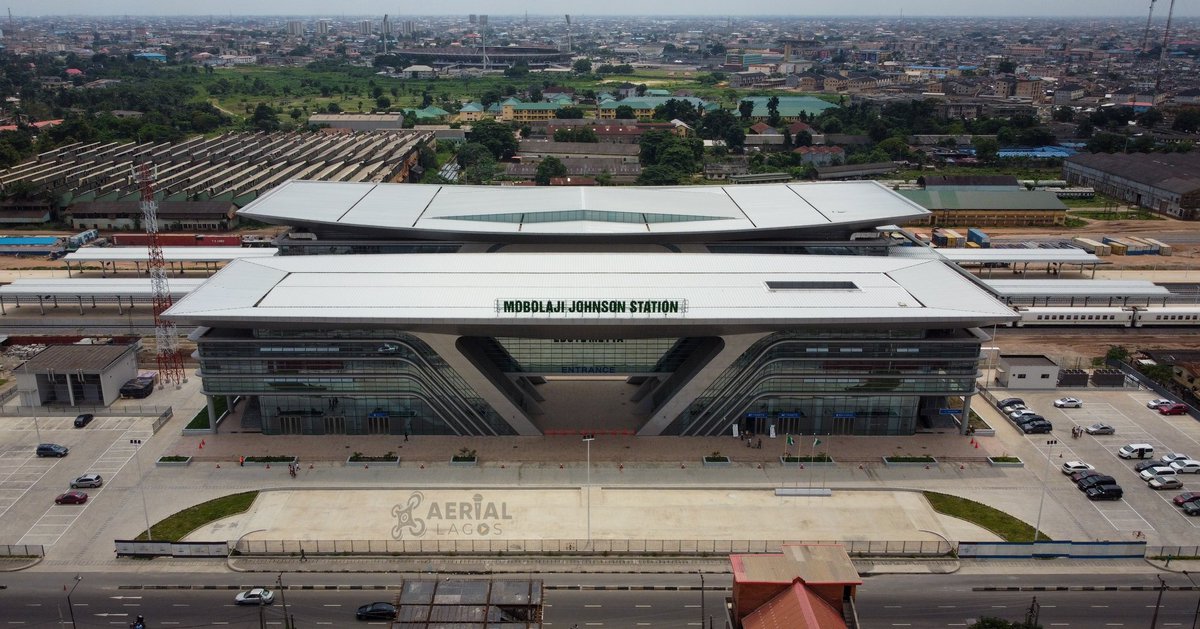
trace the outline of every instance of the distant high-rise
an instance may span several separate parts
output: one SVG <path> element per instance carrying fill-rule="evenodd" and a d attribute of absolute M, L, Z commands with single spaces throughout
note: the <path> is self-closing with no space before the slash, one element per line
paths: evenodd
<path fill-rule="evenodd" d="M 381 24 L 381 33 L 384 35 L 390 35 L 393 30 L 393 26 L 389 19 L 388 15 L 385 15 Z"/>
<path fill-rule="evenodd" d="M 415 22 L 411 20 L 405 20 L 400 23 L 400 33 L 404 36 L 412 36 L 416 30 L 415 26 Z"/>
<path fill-rule="evenodd" d="M 331 28 L 331 23 L 326 20 L 321 20 L 316 23 L 316 33 L 319 35 L 329 35 Z"/>
<path fill-rule="evenodd" d="M 374 24 L 372 20 L 363 20 L 359 22 L 359 30 L 360 34 L 365 35 L 371 35 L 374 31 Z"/>
<path fill-rule="evenodd" d="M 488 15 L 484 14 L 480 14 L 482 15 L 478 15 L 478 26 L 484 26 L 488 25 Z"/>
<path fill-rule="evenodd" d="M 287 32 L 289 36 L 302 36 L 304 33 L 304 26 L 303 22 L 296 20 L 287 21 Z"/>
<path fill-rule="evenodd" d="M 474 25 L 478 22 L 476 14 L 469 14 L 468 19 L 470 24 Z"/>

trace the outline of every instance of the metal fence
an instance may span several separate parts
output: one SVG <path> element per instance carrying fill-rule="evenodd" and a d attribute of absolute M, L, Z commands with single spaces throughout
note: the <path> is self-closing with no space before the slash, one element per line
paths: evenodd
<path fill-rule="evenodd" d="M 695 556 L 746 553 L 779 553 L 785 544 L 841 544 L 851 556 L 931 557 L 951 555 L 956 549 L 951 543 L 939 540 L 902 541 L 856 541 L 734 540 L 665 540 L 547 539 L 510 540 L 484 539 L 344 540 L 241 540 L 234 545 L 236 553 L 255 555 L 298 555 L 302 550 L 308 555 L 433 555 L 456 554 L 518 555 L 525 554 L 548 555 L 562 554 L 579 555 L 684 555 Z"/>
<path fill-rule="evenodd" d="M 173 417 L 173 407 L 167 407 L 166 410 L 159 415 L 152 424 L 152 433 L 155 434 Z"/>
<path fill-rule="evenodd" d="M 46 417 L 53 417 L 57 416 L 72 417 L 82 413 L 89 413 L 99 416 L 160 416 L 166 413 L 172 412 L 172 407 L 138 405 L 117 408 L 98 406 L 74 406 L 70 407 L 48 406 L 13 406 L 0 408 L 0 415 L 5 416 Z"/>
<path fill-rule="evenodd" d="M 1187 558 L 1200 557 L 1200 545 L 1192 545 L 1188 546 L 1148 546 L 1145 553 L 1146 557 L 1154 557 Z"/>
<path fill-rule="evenodd" d="M 0 544 L 0 557 L 40 557 L 44 556 L 44 549 L 42 545 L 4 545 Z"/>

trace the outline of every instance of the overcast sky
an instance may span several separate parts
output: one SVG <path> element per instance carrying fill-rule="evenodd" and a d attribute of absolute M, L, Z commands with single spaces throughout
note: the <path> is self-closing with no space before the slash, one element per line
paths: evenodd
<path fill-rule="evenodd" d="M 735 15 L 858 15 L 915 16 L 1117 16 L 1145 17 L 1149 2 L 1142 0 L 856 0 L 849 2 L 832 2 L 828 0 L 753 0 L 731 3 L 726 0 L 660 0 L 656 2 L 641 0 L 608 0 L 604 2 L 575 5 L 582 19 L 588 14 L 625 15 L 655 14 L 728 15 L 732 9 Z M 7 0 L 4 4 L 17 15 L 169 15 L 173 14 L 295 15 L 440 14 L 471 13 L 510 14 L 560 14 L 570 4 L 558 0 L 525 0 L 498 3 L 485 0 L 446 0 L 432 4 L 389 0 L 209 0 L 200 3 L 194 0 Z M 1184 0 L 1176 4 L 1176 16 L 1189 17 L 1200 15 L 1200 2 Z M 1165 17 L 1170 0 L 1156 3 L 1156 17 Z"/>

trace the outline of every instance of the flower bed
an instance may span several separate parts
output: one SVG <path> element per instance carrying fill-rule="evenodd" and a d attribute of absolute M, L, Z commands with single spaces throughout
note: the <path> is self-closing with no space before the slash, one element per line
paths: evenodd
<path fill-rule="evenodd" d="M 826 454 L 822 453 L 814 456 L 783 456 L 779 457 L 780 464 L 785 467 L 814 466 L 832 466 L 836 465 L 836 461 Z"/>
<path fill-rule="evenodd" d="M 893 456 L 883 457 L 883 462 L 889 466 L 920 466 L 937 464 L 937 460 L 933 456 L 921 455 L 919 456 Z"/>
<path fill-rule="evenodd" d="M 285 455 L 273 455 L 269 456 L 248 456 L 244 458 L 243 466 L 252 467 L 264 467 L 273 464 L 281 464 L 294 463 L 298 462 L 298 457 Z"/>
<path fill-rule="evenodd" d="M 161 457 L 157 460 L 155 465 L 158 467 L 185 467 L 190 465 L 191 457 L 187 456 L 171 455 L 173 456 L 165 456 Z"/>
<path fill-rule="evenodd" d="M 1002 456 L 998 457 L 988 457 L 989 465 L 997 467 L 1024 467 L 1024 463 L 1020 458 L 1011 456 Z"/>
<path fill-rule="evenodd" d="M 704 467 L 727 467 L 731 466 L 731 461 L 729 457 L 714 452 L 713 454 L 705 456 L 702 461 Z"/>
<path fill-rule="evenodd" d="M 346 461 L 347 466 L 359 464 L 368 465 L 372 463 L 399 465 L 400 461 L 399 457 L 393 452 L 389 452 L 380 456 L 370 456 L 364 455 L 360 452 L 353 453 Z"/>

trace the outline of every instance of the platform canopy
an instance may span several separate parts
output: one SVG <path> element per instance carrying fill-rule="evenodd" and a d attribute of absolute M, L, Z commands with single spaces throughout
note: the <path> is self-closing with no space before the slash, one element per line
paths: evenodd
<path fill-rule="evenodd" d="M 1066 298 L 1079 297 L 1102 298 L 1165 298 L 1171 295 L 1169 290 L 1150 281 L 1132 280 L 1078 280 L 1060 279 L 1038 280 L 1003 280 L 983 279 L 982 281 L 997 297 L 1004 298 L 1032 297 L 1043 298 Z"/>
<path fill-rule="evenodd" d="M 76 297 L 91 298 L 118 298 L 149 299 L 154 296 L 150 278 L 76 278 L 70 279 L 42 278 L 40 279 L 18 279 L 9 284 L 0 286 L 0 298 L 21 297 L 38 298 L 72 298 Z M 181 278 L 171 278 L 168 283 L 173 298 L 178 299 L 204 283 L 205 279 Z"/>
<path fill-rule="evenodd" d="M 633 331 L 654 326 L 683 328 L 710 326 L 726 331 L 774 330 L 790 326 L 871 325 L 989 325 L 1014 319 L 1013 312 L 942 261 L 859 256 L 819 256 L 700 254 L 469 253 L 432 255 L 422 254 L 322 256 L 289 256 L 234 261 L 168 310 L 168 316 L 185 323 L 218 326 L 272 323 L 329 327 L 365 325 L 399 326 L 408 329 L 523 328 L 548 330 L 576 326 L 579 330 L 621 328 Z"/>
<path fill-rule="evenodd" d="M 477 186 L 317 182 L 293 180 L 274 189 L 238 211 L 242 218 L 344 234 L 355 231 L 370 235 L 444 240 L 561 241 L 590 239 L 665 242 L 711 238 L 738 239 L 795 236 L 832 231 L 845 231 L 926 218 L 929 211 L 873 181 L 685 187 Z"/>
<path fill-rule="evenodd" d="M 162 247 L 163 257 L 165 262 L 226 262 L 241 258 L 271 257 L 277 254 L 278 250 L 274 248 L 232 247 Z M 106 263 L 119 262 L 147 262 L 147 249 L 143 246 L 131 246 L 129 247 L 86 247 L 68 254 L 63 259 L 69 263 L 102 262 Z"/>
<path fill-rule="evenodd" d="M 961 248 L 942 247 L 931 250 L 957 264 L 1021 264 L 1025 263 L 1037 264 L 1097 265 L 1103 263 L 1098 257 L 1081 249 L 1072 248 Z M 928 253 L 920 247 L 897 247 L 892 250 L 891 255 L 923 257 Z"/>

